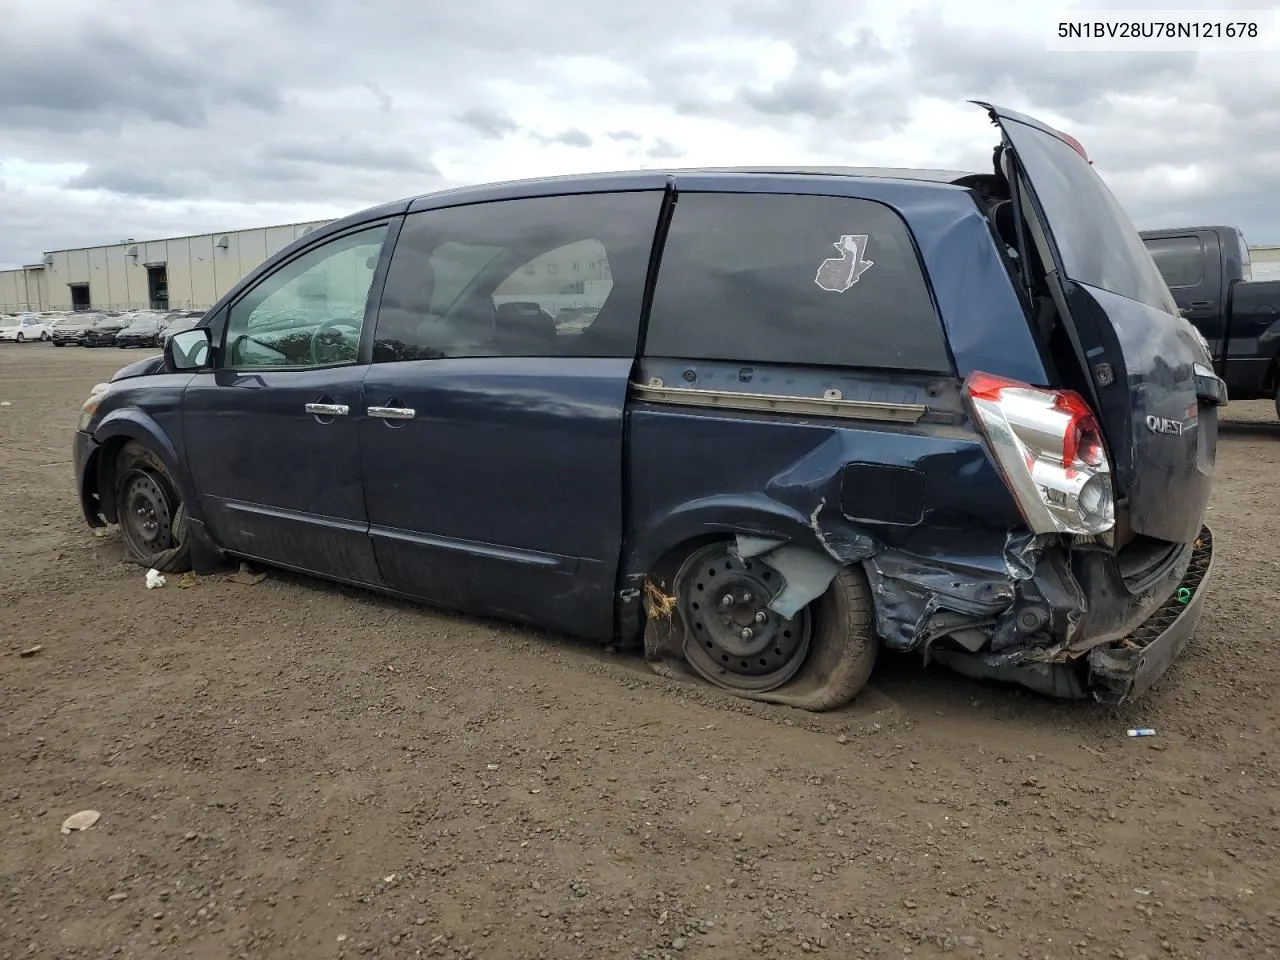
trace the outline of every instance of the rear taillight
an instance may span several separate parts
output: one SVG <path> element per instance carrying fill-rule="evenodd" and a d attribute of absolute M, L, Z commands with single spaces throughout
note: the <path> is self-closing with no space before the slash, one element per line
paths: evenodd
<path fill-rule="evenodd" d="M 976 371 L 966 379 L 964 391 L 976 422 L 985 437 L 998 467 L 1032 532 L 1095 535 L 1110 530 L 1114 524 L 1114 500 L 1109 463 L 1097 418 L 1080 395 L 1072 391 L 1046 389 Z"/>

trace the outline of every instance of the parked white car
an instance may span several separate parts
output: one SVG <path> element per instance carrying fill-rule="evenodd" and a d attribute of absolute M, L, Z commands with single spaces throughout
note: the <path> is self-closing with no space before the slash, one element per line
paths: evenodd
<path fill-rule="evenodd" d="M 33 314 L 21 315 L 13 322 L 0 326 L 0 341 L 11 341 L 20 342 L 37 340 L 42 341 L 47 341 L 51 339 L 52 333 L 51 327 L 38 316 Z"/>

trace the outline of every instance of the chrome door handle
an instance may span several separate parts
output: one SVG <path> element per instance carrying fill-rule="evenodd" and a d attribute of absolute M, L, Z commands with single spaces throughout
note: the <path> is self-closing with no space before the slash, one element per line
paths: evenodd
<path fill-rule="evenodd" d="M 416 413 L 415 409 L 409 408 L 372 406 L 367 408 L 366 412 L 368 416 L 389 419 L 411 419 L 415 417 Z"/>
<path fill-rule="evenodd" d="M 328 416 L 344 416 L 349 414 L 349 409 L 348 405 L 323 403 L 306 403 L 305 408 L 306 412 L 310 414 Z"/>

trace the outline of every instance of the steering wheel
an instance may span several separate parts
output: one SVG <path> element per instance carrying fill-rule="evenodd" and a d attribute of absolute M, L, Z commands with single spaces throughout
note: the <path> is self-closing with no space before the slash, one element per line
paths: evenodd
<path fill-rule="evenodd" d="M 335 318 L 323 322 L 312 332 L 309 345 L 310 360 L 312 365 L 320 365 L 323 361 L 318 356 L 318 343 L 322 334 L 340 327 L 346 327 L 355 333 L 358 341 L 359 327 L 358 322 L 345 318 Z"/>

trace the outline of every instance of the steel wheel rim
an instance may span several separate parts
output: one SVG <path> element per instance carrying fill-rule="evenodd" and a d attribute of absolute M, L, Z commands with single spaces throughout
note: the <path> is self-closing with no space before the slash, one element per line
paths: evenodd
<path fill-rule="evenodd" d="M 127 540 L 140 556 L 149 556 L 174 546 L 172 525 L 174 510 L 173 499 L 157 475 L 141 470 L 132 470 L 123 478 L 120 511 L 120 524 Z"/>
<path fill-rule="evenodd" d="M 777 688 L 794 677 L 807 658 L 812 645 L 813 619 L 807 607 L 788 620 L 768 609 L 768 604 L 784 584 L 780 575 L 758 560 L 740 560 L 725 545 L 714 545 L 695 554 L 685 567 L 679 602 L 689 633 L 685 647 L 686 657 L 695 670 L 711 682 L 728 689 L 761 692 Z"/>

